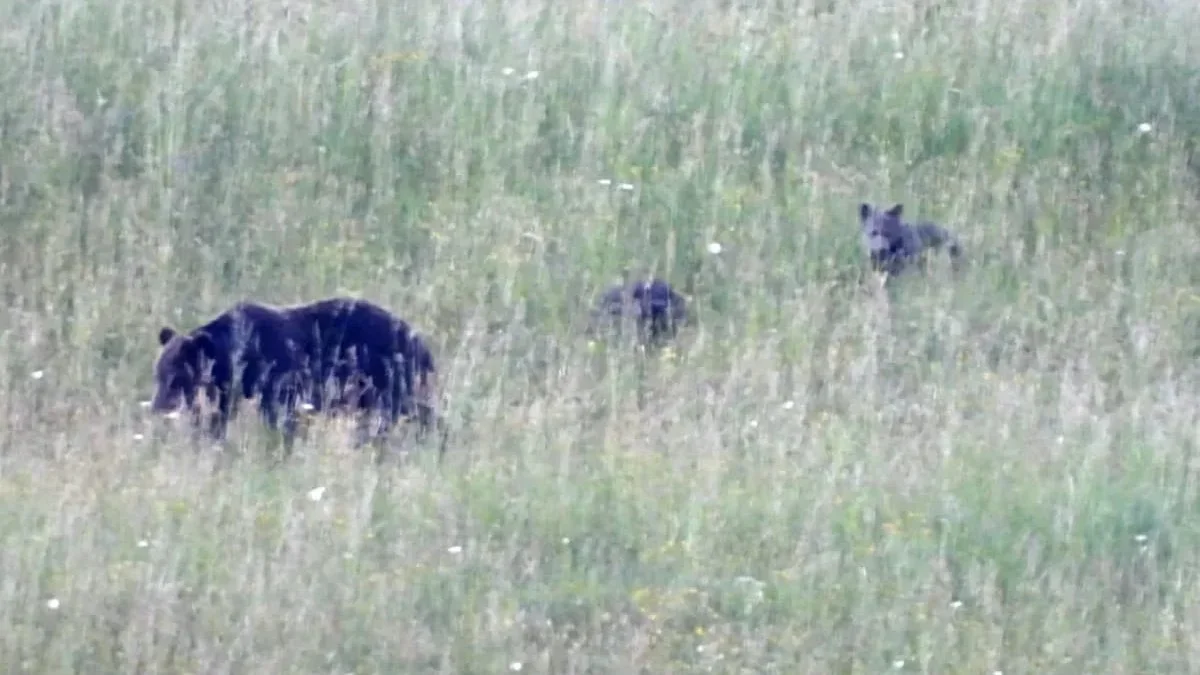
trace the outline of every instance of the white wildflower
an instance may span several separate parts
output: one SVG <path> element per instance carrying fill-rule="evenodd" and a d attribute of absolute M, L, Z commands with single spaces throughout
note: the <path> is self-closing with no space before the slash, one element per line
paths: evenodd
<path fill-rule="evenodd" d="M 524 80 L 529 81 L 536 80 L 540 74 L 538 70 L 533 70 L 528 72 L 524 76 Z"/>
<path fill-rule="evenodd" d="M 629 183 L 622 183 L 618 185 L 618 189 L 625 191 L 634 191 L 634 185 Z"/>
<path fill-rule="evenodd" d="M 321 501 L 326 490 L 325 486 L 319 486 L 308 491 L 307 497 L 310 501 L 317 502 Z"/>
<path fill-rule="evenodd" d="M 60 601 L 56 598 L 53 597 L 47 600 L 46 605 L 50 610 L 55 610 L 59 609 L 60 605 Z"/>
<path fill-rule="evenodd" d="M 31 373 L 31 378 L 35 380 L 41 380 L 44 376 L 44 371 L 38 370 Z"/>
<path fill-rule="evenodd" d="M 1143 122 L 1138 125 L 1137 129 L 1138 133 L 1143 135 L 1150 133 L 1153 129 L 1152 125 L 1146 122 Z"/>
<path fill-rule="evenodd" d="M 721 244 L 717 242 L 712 242 L 707 245 L 707 250 L 710 254 L 714 255 L 718 255 L 722 252 L 723 248 Z"/>
<path fill-rule="evenodd" d="M 501 71 L 504 76 L 510 76 L 515 73 L 515 69 L 511 67 L 504 67 Z"/>

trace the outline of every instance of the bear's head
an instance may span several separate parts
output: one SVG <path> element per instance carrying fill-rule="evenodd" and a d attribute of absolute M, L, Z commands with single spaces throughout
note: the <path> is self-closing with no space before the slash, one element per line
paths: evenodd
<path fill-rule="evenodd" d="M 436 375 L 437 370 L 433 356 L 422 336 L 414 331 L 408 335 L 405 350 L 407 366 L 412 377 L 415 388 L 414 393 L 421 401 L 430 395 L 429 389 L 432 385 L 431 381 Z"/>
<path fill-rule="evenodd" d="M 886 272 L 892 275 L 899 274 L 911 256 L 916 255 L 919 251 L 912 250 L 908 236 L 910 229 L 902 219 L 903 213 L 903 205 L 898 203 L 888 209 L 877 208 L 867 203 L 863 203 L 859 206 L 861 237 L 868 254 L 871 267 L 875 272 Z"/>
<path fill-rule="evenodd" d="M 151 411 L 158 413 L 168 413 L 178 410 L 183 402 L 188 409 L 195 409 L 197 394 L 203 386 L 207 391 L 208 371 L 216 357 L 214 341 L 211 336 L 203 332 L 187 335 L 178 333 L 170 327 L 162 327 L 158 337 L 162 350 L 155 367 L 156 391 L 151 404 Z"/>
<path fill-rule="evenodd" d="M 405 367 L 409 384 L 412 388 L 412 408 L 406 403 L 401 406 L 401 415 L 414 417 L 422 427 L 428 427 L 436 422 L 436 409 L 437 369 L 433 355 L 423 337 L 414 331 L 408 334 L 404 351 Z"/>

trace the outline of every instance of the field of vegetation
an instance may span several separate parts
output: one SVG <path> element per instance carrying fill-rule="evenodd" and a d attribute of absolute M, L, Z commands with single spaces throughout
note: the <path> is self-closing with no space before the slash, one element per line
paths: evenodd
<path fill-rule="evenodd" d="M 0 662 L 9 673 L 1168 673 L 1200 670 L 1200 237 L 1200 4 L 1184 0 L 687 0 L 152 1 L 148 0 L 0 0 L 0 289 Z M 439 362 L 443 414 L 452 433 L 445 455 L 405 440 L 406 455 L 378 465 L 342 425 L 315 421 L 290 460 L 272 461 L 269 436 L 245 406 L 224 448 L 196 446 L 146 413 L 160 325 L 190 329 L 242 298 L 286 304 L 335 294 L 361 295 L 393 309 L 428 336 Z M 626 268 L 666 276 L 691 298 L 696 323 L 659 355 L 584 335 L 588 302 Z M 906 216 L 935 219 L 959 233 L 969 261 L 957 275 L 940 263 L 883 291 L 867 272 L 857 233 L 859 202 L 904 203 Z"/>

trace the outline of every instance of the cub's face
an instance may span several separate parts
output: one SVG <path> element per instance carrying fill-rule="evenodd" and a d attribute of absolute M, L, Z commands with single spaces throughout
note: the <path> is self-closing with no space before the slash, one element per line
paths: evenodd
<path fill-rule="evenodd" d="M 903 237 L 901 236 L 904 226 L 901 220 L 903 207 L 900 203 L 887 210 L 876 208 L 863 202 L 860 206 L 860 224 L 862 239 L 869 256 L 872 267 L 878 271 L 890 268 L 896 264 L 898 258 L 905 254 Z"/>
<path fill-rule="evenodd" d="M 196 336 L 182 335 L 167 326 L 159 332 L 159 340 L 162 350 L 155 366 L 156 391 L 151 404 L 151 410 L 156 413 L 168 413 L 177 411 L 182 405 L 194 410 L 197 403 L 197 394 L 205 383 L 206 372 L 213 345 L 210 337 L 202 333 Z"/>

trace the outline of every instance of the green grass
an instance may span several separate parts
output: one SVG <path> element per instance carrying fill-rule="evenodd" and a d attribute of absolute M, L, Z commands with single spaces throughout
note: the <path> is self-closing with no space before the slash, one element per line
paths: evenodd
<path fill-rule="evenodd" d="M 1200 483 L 1195 455 L 1200 425 L 1200 157 L 1200 5 L 1181 0 L 722 3 L 661 0 L 165 3 L 146 0 L 0 0 L 0 290 L 0 660 L 7 672 L 166 673 L 882 673 L 1180 673 L 1200 670 Z M 254 415 L 240 416 L 225 454 L 195 448 L 145 415 L 159 326 L 193 327 L 243 297 L 285 304 L 339 293 L 359 294 L 392 308 L 432 338 L 452 440 L 443 464 L 428 450 L 382 466 L 350 447 L 346 428 L 317 424 L 291 460 L 276 466 Z M 626 267 L 665 275 L 692 297 L 698 324 L 662 359 L 586 342 L 586 303 Z M 942 221 L 962 237 L 971 262 L 957 279 L 942 264 L 881 294 L 873 289 L 856 236 L 858 202 L 905 203 L 907 215 Z"/>

